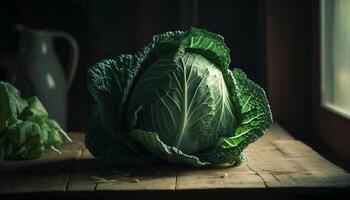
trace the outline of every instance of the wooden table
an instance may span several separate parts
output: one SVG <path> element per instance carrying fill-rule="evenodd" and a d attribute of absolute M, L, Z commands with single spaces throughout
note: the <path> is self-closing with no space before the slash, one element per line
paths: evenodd
<path fill-rule="evenodd" d="M 126 167 L 114 169 L 100 164 L 95 161 L 83 144 L 83 135 L 79 133 L 70 133 L 75 142 L 63 145 L 61 149 L 64 155 L 59 155 L 49 150 L 41 159 L 26 161 L 8 161 L 0 170 L 0 199 L 114 199 L 119 197 L 143 199 L 147 197 L 154 199 L 228 199 L 276 199 L 297 197 L 314 198 L 348 197 L 350 193 L 350 174 L 344 170 L 328 161 L 302 142 L 293 138 L 281 128 L 278 124 L 274 124 L 263 137 L 246 149 L 247 161 L 237 168 L 219 168 L 209 167 L 202 169 L 179 165 L 136 167 Z M 104 178 L 109 181 L 105 183 L 101 180 L 96 180 L 95 176 Z"/>

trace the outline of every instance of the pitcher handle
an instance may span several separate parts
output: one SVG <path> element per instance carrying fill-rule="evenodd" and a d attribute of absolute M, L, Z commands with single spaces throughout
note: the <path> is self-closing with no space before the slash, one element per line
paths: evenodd
<path fill-rule="evenodd" d="M 76 73 L 79 55 L 79 47 L 77 42 L 72 36 L 67 33 L 63 32 L 55 32 L 54 31 L 53 36 L 57 38 L 61 38 L 67 40 L 71 48 L 71 49 L 68 62 L 68 68 L 69 72 L 67 78 L 66 90 L 69 90 L 74 79 Z"/>

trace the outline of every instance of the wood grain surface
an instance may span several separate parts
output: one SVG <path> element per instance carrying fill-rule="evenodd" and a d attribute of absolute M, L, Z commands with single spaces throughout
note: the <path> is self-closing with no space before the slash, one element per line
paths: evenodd
<path fill-rule="evenodd" d="M 274 124 L 264 136 L 246 149 L 246 160 L 241 166 L 234 168 L 225 166 L 215 167 L 197 168 L 181 165 L 171 165 L 136 167 L 110 167 L 96 161 L 83 144 L 83 135 L 79 133 L 69 133 L 75 142 L 65 144 L 60 148 L 64 155 L 59 155 L 51 151 L 46 152 L 40 159 L 24 161 L 8 161 L 0 169 L 0 199 L 113 199 L 117 197 L 131 198 L 174 199 L 192 199 L 198 197 L 208 199 L 236 195 L 237 199 L 242 198 L 246 199 L 253 198 L 277 199 L 282 195 L 300 197 L 297 195 L 308 195 L 308 197 L 348 197 L 350 186 L 350 174 L 346 171 L 327 160 L 311 148 L 300 141 L 293 138 L 277 124 Z"/>

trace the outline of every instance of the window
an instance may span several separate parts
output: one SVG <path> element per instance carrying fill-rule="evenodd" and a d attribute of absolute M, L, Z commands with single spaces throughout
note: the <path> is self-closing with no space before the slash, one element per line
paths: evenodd
<path fill-rule="evenodd" d="M 335 1 L 331 0 L 321 0 L 320 8 L 321 24 L 321 93 L 321 103 L 323 107 L 347 118 L 350 118 L 350 0 L 339 0 Z"/>

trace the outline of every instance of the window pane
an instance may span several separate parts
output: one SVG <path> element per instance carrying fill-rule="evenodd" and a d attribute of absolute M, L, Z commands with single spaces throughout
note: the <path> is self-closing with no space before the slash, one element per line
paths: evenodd
<path fill-rule="evenodd" d="M 322 105 L 327 108 L 350 119 L 350 0 L 321 0 L 321 47 L 322 81 L 321 85 L 322 97 Z"/>

